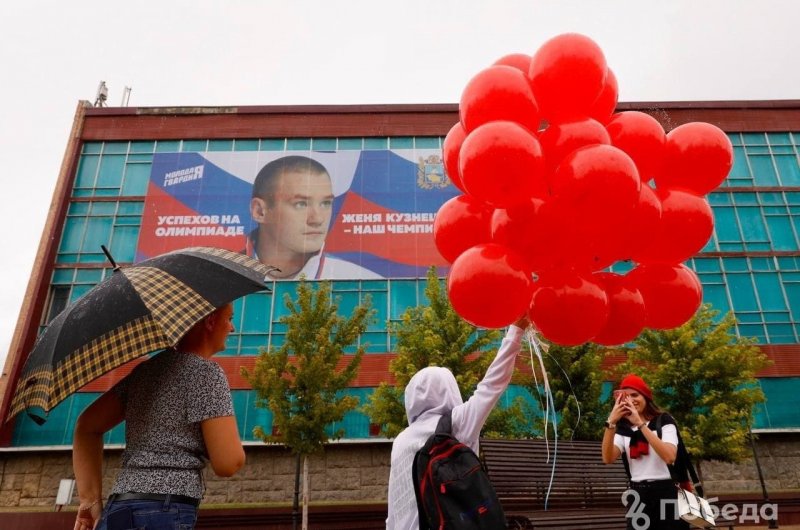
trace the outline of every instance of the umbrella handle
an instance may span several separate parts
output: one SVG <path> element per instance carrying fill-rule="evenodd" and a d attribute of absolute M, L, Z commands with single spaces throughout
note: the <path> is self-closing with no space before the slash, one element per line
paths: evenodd
<path fill-rule="evenodd" d="M 107 246 L 100 244 L 101 248 L 107 257 L 112 266 L 114 271 L 118 270 L 120 268 L 119 267 L 109 251 L 106 247 Z"/>

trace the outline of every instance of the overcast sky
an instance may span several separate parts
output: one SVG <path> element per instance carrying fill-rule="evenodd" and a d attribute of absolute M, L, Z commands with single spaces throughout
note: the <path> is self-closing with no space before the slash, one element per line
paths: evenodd
<path fill-rule="evenodd" d="M 225 106 L 306 104 L 455 103 L 469 78 L 504 54 L 520 52 L 531 54 L 546 40 L 563 32 L 580 32 L 599 43 L 620 84 L 620 101 L 733 100 L 800 99 L 799 1 L 795 0 L 588 0 L 584 1 L 492 0 L 313 0 L 271 1 L 143 0 L 127 2 L 9 0 L 0 7 L 0 162 L 6 191 L 0 195 L 1 258 L 0 263 L 0 367 L 5 360 L 44 225 L 78 101 L 94 99 L 99 81 L 107 81 L 109 106 L 120 106 L 124 87 L 131 86 L 130 106 Z"/>

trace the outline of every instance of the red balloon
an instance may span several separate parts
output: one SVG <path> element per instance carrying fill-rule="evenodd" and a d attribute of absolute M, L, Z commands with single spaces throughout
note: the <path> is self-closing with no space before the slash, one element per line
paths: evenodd
<path fill-rule="evenodd" d="M 683 262 L 701 250 L 712 235 L 714 223 L 712 210 L 707 200 L 690 193 L 674 190 L 664 190 L 656 189 L 655 193 L 661 203 L 662 215 L 654 230 L 651 234 L 646 245 L 633 255 L 633 259 L 639 263 L 664 263 L 673 264 Z"/>
<path fill-rule="evenodd" d="M 592 339 L 605 326 L 609 311 L 607 295 L 602 287 L 590 275 L 562 269 L 554 269 L 540 274 L 534 285 L 534 290 L 529 313 L 531 319 L 545 338 L 554 342 L 568 346 L 582 344 Z"/>
<path fill-rule="evenodd" d="M 512 53 L 514 54 L 509 54 L 502 57 L 493 63 L 495 65 L 501 65 L 510 66 L 518 69 L 524 73 L 527 76 L 530 69 L 531 56 L 523 53 Z"/>
<path fill-rule="evenodd" d="M 654 118 L 646 113 L 635 111 L 628 111 L 615 114 L 606 126 L 612 144 L 627 153 L 635 161 L 642 183 L 652 179 L 659 171 L 663 163 L 666 135 L 660 123 Z"/>
<path fill-rule="evenodd" d="M 433 228 L 434 242 L 439 252 L 445 260 L 451 263 L 464 251 L 478 244 L 490 242 L 491 236 L 490 229 L 492 213 L 492 209 L 468 195 L 460 195 L 450 199 L 441 206 L 436 215 Z"/>
<path fill-rule="evenodd" d="M 548 175 L 554 172 L 563 159 L 574 150 L 580 147 L 597 144 L 611 144 L 610 138 L 608 133 L 602 124 L 590 118 L 580 120 L 551 124 L 539 135 L 539 139 L 545 159 Z"/>
<path fill-rule="evenodd" d="M 635 165 L 628 155 L 613 146 L 607 145 L 595 145 L 576 149 L 559 166 L 551 180 L 551 187 L 553 195 L 562 208 L 568 209 L 572 222 L 581 230 L 586 230 L 594 234 L 611 230 L 619 230 L 624 228 L 630 220 L 638 201 L 641 185 Z"/>
<path fill-rule="evenodd" d="M 678 127 L 667 133 L 664 155 L 664 164 L 656 178 L 657 188 L 683 189 L 698 195 L 705 195 L 720 185 L 728 175 L 733 163 L 733 149 L 729 139 L 722 130 L 712 124 L 701 122 L 691 122 Z"/>
<path fill-rule="evenodd" d="M 608 346 L 624 344 L 633 340 L 638 336 L 644 327 L 646 319 L 646 313 L 644 300 L 638 289 L 632 285 L 629 277 L 607 272 L 598 272 L 592 276 L 602 285 L 607 295 L 609 303 L 609 315 L 605 326 L 598 334 L 593 337 L 592 342 Z"/>
<path fill-rule="evenodd" d="M 444 140 L 442 148 L 443 154 L 443 161 L 446 173 L 454 185 L 463 192 L 466 192 L 459 171 L 459 153 L 463 142 L 466 137 L 466 133 L 459 121 L 450 130 Z"/>
<path fill-rule="evenodd" d="M 492 241 L 505 246 L 519 253 L 525 261 L 527 269 L 535 272 L 555 267 L 560 265 L 560 255 L 555 245 L 558 240 L 559 226 L 551 222 L 551 218 L 545 212 L 545 202 L 540 199 L 533 198 L 528 201 L 507 209 L 495 209 L 491 221 Z"/>
<path fill-rule="evenodd" d="M 529 75 L 535 98 L 539 106 L 542 116 L 550 122 L 560 122 L 589 116 L 594 103 L 602 92 L 604 86 L 607 70 L 606 60 L 601 49 L 591 38 L 575 33 L 567 33 L 555 37 L 544 43 L 533 56 Z"/>
<path fill-rule="evenodd" d="M 462 145 L 459 158 L 460 173 L 465 187 L 468 193 L 494 207 L 504 208 L 527 200 L 532 197 L 544 198 L 547 194 L 547 185 L 544 176 L 544 162 L 539 142 L 531 132 L 515 122 L 503 121 L 494 121 L 483 125 L 468 134 Z"/>
<path fill-rule="evenodd" d="M 651 237 L 658 229 L 662 214 L 662 208 L 660 199 L 656 195 L 655 191 L 650 185 L 643 183 L 641 187 L 638 203 L 634 211 L 633 218 L 628 231 L 628 237 L 623 259 L 629 260 L 642 254 L 643 250 L 651 243 Z"/>
<path fill-rule="evenodd" d="M 459 107 L 461 123 L 467 133 L 488 122 L 500 120 L 514 121 L 533 132 L 537 131 L 540 123 L 539 112 L 530 84 L 525 74 L 517 68 L 511 66 L 497 65 L 485 69 L 477 74 L 469 81 L 462 94 Z"/>
<path fill-rule="evenodd" d="M 472 247 L 460 255 L 451 266 L 447 279 L 447 286 L 449 298 L 454 309 L 462 318 L 476 326 L 487 328 L 500 328 L 512 323 L 525 313 L 531 298 L 532 284 L 530 272 L 525 269 L 522 258 L 512 251 L 500 245 L 491 243 Z"/>
<path fill-rule="evenodd" d="M 688 321 L 695 313 L 700 306 L 702 299 L 702 288 L 699 280 L 693 271 L 682 265 L 652 264 L 638 266 L 628 274 L 633 285 L 637 287 L 641 293 L 644 300 L 647 314 L 645 326 L 655 329 L 669 329 L 677 327 Z"/>
<path fill-rule="evenodd" d="M 606 76 L 602 91 L 593 104 L 589 112 L 589 116 L 601 123 L 606 124 L 611 118 L 616 108 L 618 101 L 618 85 L 616 77 L 610 68 L 607 68 Z"/>

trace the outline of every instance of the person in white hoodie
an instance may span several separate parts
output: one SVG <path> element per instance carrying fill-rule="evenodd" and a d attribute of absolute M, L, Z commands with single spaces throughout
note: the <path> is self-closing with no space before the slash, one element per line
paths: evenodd
<path fill-rule="evenodd" d="M 516 357 L 520 350 L 522 335 L 530 323 L 526 315 L 510 326 L 495 358 L 473 394 L 467 402 L 463 402 L 455 377 L 449 369 L 441 367 L 427 367 L 420 370 L 412 377 L 405 389 L 405 406 L 409 424 L 395 439 L 392 445 L 390 475 L 388 489 L 388 516 L 386 522 L 386 530 L 419 530 L 418 509 L 412 479 L 412 466 L 415 455 L 434 431 L 441 416 L 452 411 L 452 435 L 469 447 L 477 454 L 480 432 L 489 414 L 510 382 Z"/>

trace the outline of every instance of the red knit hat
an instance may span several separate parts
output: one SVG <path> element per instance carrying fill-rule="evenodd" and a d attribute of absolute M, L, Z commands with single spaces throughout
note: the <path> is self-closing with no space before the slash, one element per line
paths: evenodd
<path fill-rule="evenodd" d="M 620 384 L 620 389 L 628 388 L 636 391 L 647 398 L 647 400 L 652 401 L 653 399 L 652 391 L 642 378 L 634 374 L 627 374 L 622 380 Z"/>

